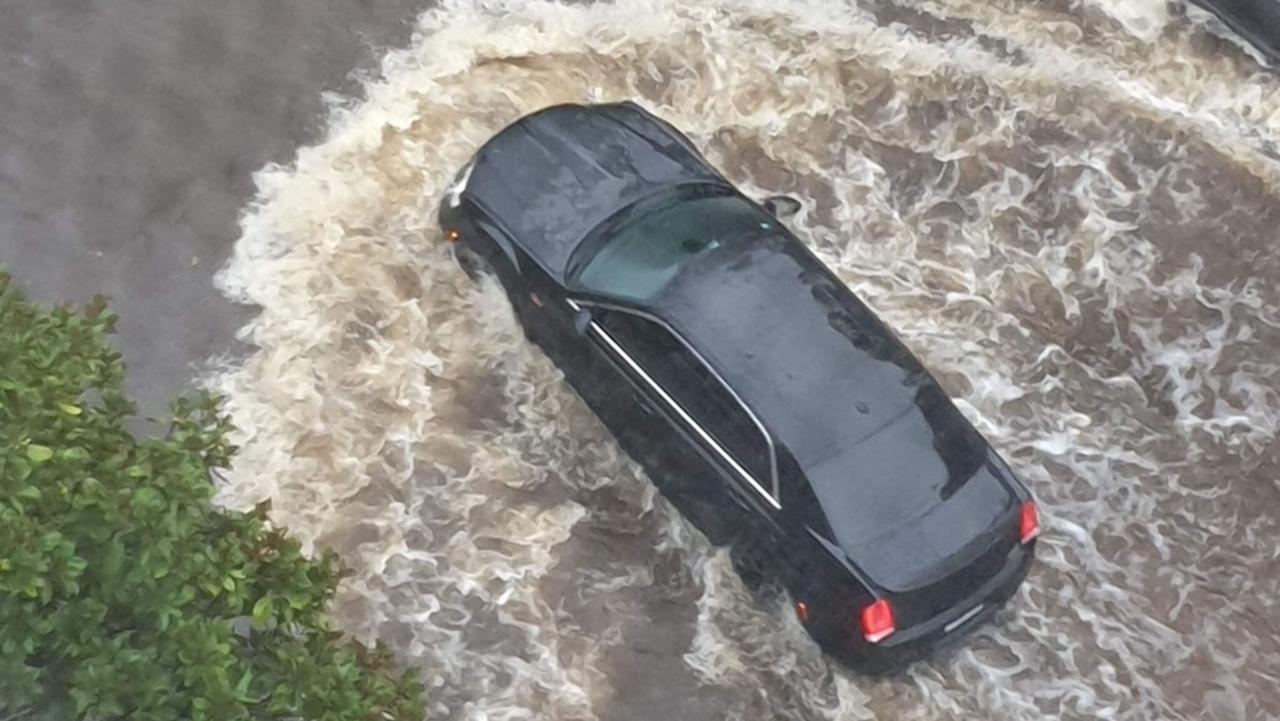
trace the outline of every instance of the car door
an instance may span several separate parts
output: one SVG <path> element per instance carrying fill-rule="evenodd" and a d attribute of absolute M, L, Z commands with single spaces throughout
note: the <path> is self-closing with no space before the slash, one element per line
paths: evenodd
<path fill-rule="evenodd" d="M 638 403 L 644 405 L 671 442 L 667 451 L 697 454 L 714 473 L 688 479 L 684 491 L 722 508 L 717 499 L 727 494 L 755 520 L 763 521 L 766 527 L 777 526 L 776 511 L 780 508 L 776 492 L 772 441 L 753 415 L 690 346 L 658 319 L 633 310 L 616 306 L 594 305 L 587 333 L 589 339 L 607 356 L 633 389 Z"/>

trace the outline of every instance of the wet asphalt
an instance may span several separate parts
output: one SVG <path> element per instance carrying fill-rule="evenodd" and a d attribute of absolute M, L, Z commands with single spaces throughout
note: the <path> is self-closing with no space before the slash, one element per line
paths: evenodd
<path fill-rule="evenodd" d="M 373 72 L 384 49 L 408 42 L 415 17 L 431 0 L 251 0 L 147 2 L 143 0 L 9 0 L 0 6 L 0 260 L 32 297 L 49 302 L 85 302 L 100 293 L 109 296 L 121 318 L 118 341 L 129 367 L 129 386 L 144 415 L 163 414 L 171 397 L 187 388 L 210 359 L 241 352 L 234 335 L 253 311 L 226 301 L 211 280 L 238 238 L 238 214 L 253 193 L 253 172 L 267 164 L 289 162 L 298 147 L 319 140 L 325 121 L 324 93 L 358 94 L 358 74 Z"/>

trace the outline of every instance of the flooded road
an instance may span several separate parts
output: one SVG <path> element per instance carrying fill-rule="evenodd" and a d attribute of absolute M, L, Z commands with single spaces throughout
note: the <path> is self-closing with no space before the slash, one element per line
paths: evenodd
<path fill-rule="evenodd" d="M 1280 717 L 1280 443 L 1280 78 L 1218 32 L 1208 14 L 1155 2 L 861 2 L 637 0 L 619 5 L 448 4 L 423 16 L 415 43 L 388 56 L 366 102 L 335 105 L 329 138 L 300 152 L 295 166 L 264 170 L 234 256 L 219 278 L 226 293 L 263 309 L 244 332 L 256 352 L 209 381 L 228 395 L 243 451 L 221 494 L 234 507 L 272 497 L 275 518 L 310 546 L 336 548 L 354 570 L 334 608 L 344 628 L 367 640 L 381 638 L 425 671 L 433 719 L 1263 719 Z M 719 553 L 665 502 L 543 356 L 524 340 L 498 287 L 473 287 L 453 262 L 433 217 L 450 174 L 490 135 L 520 115 L 555 102 L 635 99 L 688 132 L 710 160 L 751 194 L 793 193 L 806 205 L 789 224 L 902 336 L 1039 497 L 1046 527 L 1030 579 L 1011 604 L 964 644 L 889 680 L 858 677 L 826 661 L 781 602 L 753 599 Z"/>

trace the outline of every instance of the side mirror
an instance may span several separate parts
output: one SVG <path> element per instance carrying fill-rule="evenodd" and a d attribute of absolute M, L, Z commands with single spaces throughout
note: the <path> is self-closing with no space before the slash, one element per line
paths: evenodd
<path fill-rule="evenodd" d="M 590 325 L 592 321 L 592 316 L 589 310 L 582 308 L 575 312 L 573 320 L 573 325 L 576 332 L 582 336 L 586 336 Z"/>
<path fill-rule="evenodd" d="M 801 201 L 793 197 L 784 195 L 775 195 L 764 199 L 761 204 L 769 213 L 778 218 L 784 218 L 796 214 L 802 207 Z"/>

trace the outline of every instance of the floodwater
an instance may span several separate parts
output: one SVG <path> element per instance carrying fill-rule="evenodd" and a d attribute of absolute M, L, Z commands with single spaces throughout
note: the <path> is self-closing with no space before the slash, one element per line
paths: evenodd
<path fill-rule="evenodd" d="M 411 47 L 388 54 L 366 102 L 334 100 L 330 135 L 287 167 L 264 169 L 234 257 L 219 278 L 227 293 L 263 309 L 244 332 L 257 350 L 209 381 L 228 394 L 243 450 L 221 494 L 233 506 L 273 497 L 275 518 L 312 547 L 336 548 L 354 570 L 334 606 L 342 627 L 366 640 L 381 638 L 425 672 L 433 719 L 1266 719 L 1280 717 L 1280 444 L 1280 80 L 1202 12 L 1151 0 L 1020 1 L 632 0 L 621 4 L 447 3 L 423 16 Z M 822 658 L 780 599 L 753 598 L 718 552 L 663 500 L 541 353 L 525 342 L 498 287 L 473 287 L 452 262 L 433 215 L 450 174 L 492 133 L 522 114 L 556 102 L 634 98 L 686 130 L 712 161 L 753 194 L 797 194 L 806 207 L 790 224 L 914 349 L 1038 495 L 1047 525 L 1031 577 L 1008 607 L 964 644 L 888 680 L 859 677 Z"/>

